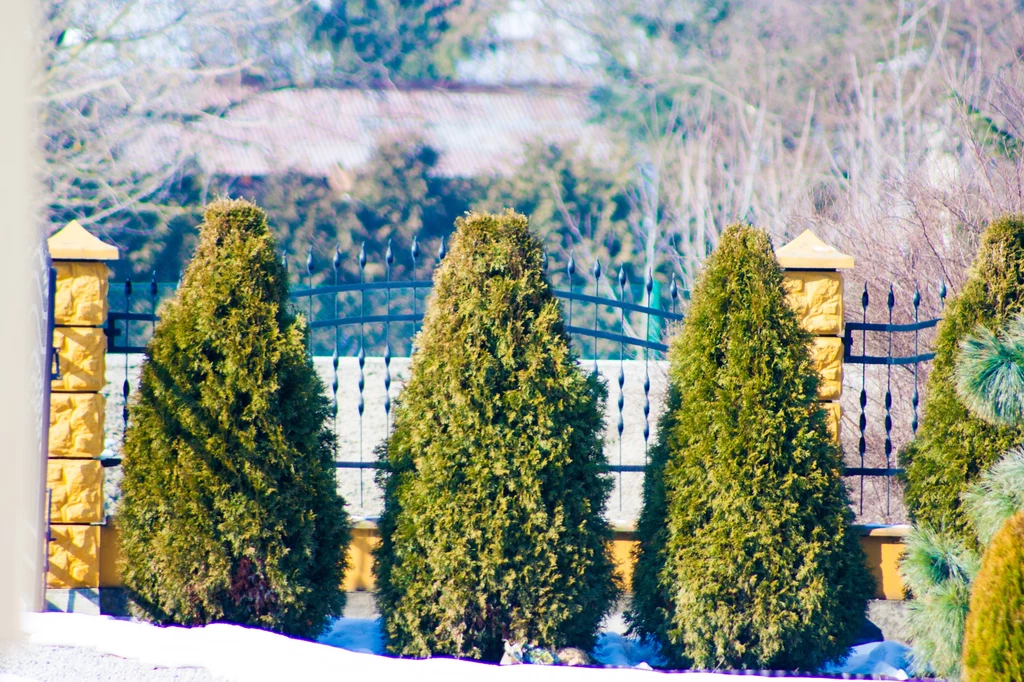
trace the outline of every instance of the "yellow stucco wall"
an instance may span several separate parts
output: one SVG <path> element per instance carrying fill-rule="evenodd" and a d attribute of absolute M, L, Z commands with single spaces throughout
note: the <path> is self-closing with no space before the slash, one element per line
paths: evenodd
<path fill-rule="evenodd" d="M 348 548 L 349 568 L 344 579 L 344 590 L 349 591 L 357 591 L 372 590 L 374 586 L 372 550 L 379 544 L 379 535 L 375 526 L 364 523 L 356 523 L 352 533 L 352 540 Z"/>
<path fill-rule="evenodd" d="M 875 599 L 904 600 L 903 585 L 898 570 L 898 561 L 904 550 L 903 537 L 907 530 L 905 526 L 880 528 L 855 527 L 861 545 L 864 550 L 868 566 L 877 583 Z M 376 526 L 370 522 L 359 522 L 353 530 L 353 536 L 348 551 L 350 565 L 343 584 L 345 591 L 368 591 L 374 589 L 372 549 L 380 542 Z M 116 565 L 118 558 L 118 538 L 116 526 L 109 522 L 103 529 L 100 565 L 100 585 L 104 587 L 117 587 L 121 584 Z M 637 543 L 634 531 L 619 530 L 615 532 L 611 549 L 618 573 L 627 592 L 631 589 L 632 567 L 632 554 Z"/>
<path fill-rule="evenodd" d="M 84 262 L 54 261 L 54 267 L 57 273 L 54 307 L 55 322 L 56 326 L 101 326 L 106 322 L 108 304 L 107 300 L 109 267 L 103 262 Z"/>
<path fill-rule="evenodd" d="M 834 401 L 840 399 L 842 391 L 843 365 L 843 339 L 838 337 L 814 337 L 811 346 L 811 355 L 814 366 L 822 377 L 819 385 L 818 398 L 823 401 Z"/>
<path fill-rule="evenodd" d="M 99 587 L 120 587 L 122 584 L 117 564 L 120 559 L 119 534 L 116 524 L 113 519 L 108 519 L 105 525 L 100 526 L 99 581 Z"/>
<path fill-rule="evenodd" d="M 52 382 L 51 389 L 56 392 L 66 391 L 99 392 L 105 387 L 105 367 L 106 337 L 103 328 L 87 327 L 57 327 L 54 331 L 54 347 L 59 357 L 60 369 L 63 378 Z"/>
<path fill-rule="evenodd" d="M 811 334 L 820 336 L 839 335 L 843 333 L 843 314 L 842 277 L 839 272 L 805 271 L 787 271 L 783 282 L 788 294 L 788 301 L 796 313 L 801 326 Z"/>
<path fill-rule="evenodd" d="M 49 526 L 52 539 L 48 546 L 49 562 L 49 571 L 47 575 L 47 588 L 98 588 L 100 583 L 99 558 L 100 526 L 90 525 L 71 525 L 56 524 Z"/>
<path fill-rule="evenodd" d="M 104 429 L 105 399 L 100 393 L 51 393 L 49 440 L 48 456 L 60 458 L 95 458 L 101 455 L 104 444 Z"/>
<path fill-rule="evenodd" d="M 50 519 L 51 523 L 89 524 L 103 522 L 103 489 L 104 473 L 101 463 L 94 459 L 49 459 L 47 463 L 47 486 L 51 492 L 51 502 Z"/>

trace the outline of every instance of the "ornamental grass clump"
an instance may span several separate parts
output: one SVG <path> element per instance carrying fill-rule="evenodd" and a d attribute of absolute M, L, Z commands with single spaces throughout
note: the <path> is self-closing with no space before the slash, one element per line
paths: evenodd
<path fill-rule="evenodd" d="M 973 347 L 962 345 L 969 335 L 976 334 L 975 345 L 991 344 L 991 336 L 1024 309 L 1024 215 L 1011 215 L 993 221 L 982 236 L 977 257 L 964 288 L 947 306 L 938 330 L 935 358 L 927 386 L 927 399 L 919 432 L 901 456 L 905 471 L 905 502 L 914 521 L 934 528 L 943 527 L 969 545 L 976 546 L 976 540 L 963 513 L 961 497 L 979 473 L 1012 447 L 1024 442 L 1024 424 L 991 423 L 972 411 L 958 392 L 955 365 L 964 347 L 969 354 Z M 995 414 L 1020 412 L 1019 396 L 1006 395 L 1007 404 L 995 404 Z M 997 382 L 1008 377 L 997 374 L 989 377 Z"/>
<path fill-rule="evenodd" d="M 1017 513 L 1005 522 L 992 539 L 982 558 L 981 567 L 972 590 L 964 640 L 963 669 L 965 682 L 1014 682 L 1024 679 L 1024 513 Z"/>
<path fill-rule="evenodd" d="M 341 615 L 345 598 L 341 588 L 350 530 L 342 499 L 337 495 L 331 432 L 324 426 L 331 408 L 307 354 L 305 324 L 287 311 L 287 282 L 262 210 L 246 201 L 217 200 L 206 208 L 199 244 L 173 301 L 165 305 L 143 362 L 140 385 L 131 402 L 123 452 L 121 498 L 118 510 L 122 560 L 121 573 L 137 614 L 158 624 L 196 625 L 223 620 L 313 639 L 322 632 L 331 617 Z"/>
<path fill-rule="evenodd" d="M 724 232 L 695 287 L 685 325 L 670 347 L 669 398 L 646 475 L 634 577 L 634 601 L 628 617 L 633 633 L 656 640 L 672 667 L 813 670 L 845 656 L 864 620 L 866 603 L 874 587 L 858 542 L 850 528 L 852 514 L 840 475 L 841 459 L 817 400 L 818 377 L 809 354 L 810 339 L 787 302 L 782 273 L 765 232 L 736 224 Z"/>
<path fill-rule="evenodd" d="M 526 217 L 509 211 L 501 215 L 474 214 L 458 219 L 449 254 L 438 269 L 406 385 L 395 408 L 393 432 L 379 451 L 382 467 L 377 478 L 384 492 L 384 510 L 380 520 L 381 543 L 375 555 L 377 598 L 388 651 L 396 655 L 418 657 L 438 655 L 499 661 L 506 641 L 551 649 L 569 646 L 592 648 L 600 622 L 619 594 L 609 547 L 612 531 L 602 515 L 611 485 L 602 446 L 604 385 L 580 369 L 552 289 L 543 272 L 541 247 L 530 232 Z"/>

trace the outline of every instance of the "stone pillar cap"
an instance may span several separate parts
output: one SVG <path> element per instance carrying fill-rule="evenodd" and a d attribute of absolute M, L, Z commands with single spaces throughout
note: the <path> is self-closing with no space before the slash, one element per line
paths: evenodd
<path fill-rule="evenodd" d="M 51 258 L 59 260 L 92 261 L 98 261 L 119 260 L 119 253 L 117 247 L 106 243 L 91 234 L 74 219 L 48 239 L 48 246 Z"/>
<path fill-rule="evenodd" d="M 796 269 L 829 270 L 850 269 L 854 268 L 854 257 L 839 252 L 836 248 L 826 244 L 808 229 L 793 240 L 776 251 L 777 260 L 783 268 Z"/>

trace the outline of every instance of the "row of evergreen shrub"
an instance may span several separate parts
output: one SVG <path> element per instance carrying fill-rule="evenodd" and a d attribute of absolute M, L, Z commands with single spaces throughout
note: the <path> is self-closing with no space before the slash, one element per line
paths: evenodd
<path fill-rule="evenodd" d="M 438 654 L 496 660 L 506 639 L 548 647 L 589 646 L 620 592 L 609 552 L 610 529 L 602 514 L 611 487 L 601 447 L 603 384 L 580 369 L 525 217 L 511 213 L 460 218 L 449 256 L 438 271 L 407 387 L 396 405 L 394 430 L 380 450 L 385 505 L 376 560 L 378 599 L 389 651 L 410 657 Z M 671 344 L 669 404 L 646 476 L 631 621 L 635 633 L 655 638 L 672 665 L 813 669 L 844 654 L 862 622 L 872 582 L 853 534 L 838 450 L 828 435 L 803 330 L 785 300 L 781 271 L 764 232 L 736 225 L 724 233 L 694 290 L 688 322 Z M 149 348 L 126 436 L 121 520 L 125 582 L 141 615 L 158 622 L 197 623 L 226 620 L 314 637 L 343 606 L 342 580 L 349 526 L 335 488 L 326 399 L 305 353 L 304 323 L 286 312 L 286 282 L 261 210 L 244 202 L 220 201 L 208 208 L 198 251 Z"/>

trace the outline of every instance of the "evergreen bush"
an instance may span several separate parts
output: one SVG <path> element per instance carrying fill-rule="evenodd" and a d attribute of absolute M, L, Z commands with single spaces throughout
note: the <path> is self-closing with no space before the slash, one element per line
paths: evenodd
<path fill-rule="evenodd" d="M 412 362 L 410 377 L 395 408 L 393 432 L 379 451 L 383 467 L 377 476 L 384 493 L 384 510 L 380 521 L 381 543 L 376 553 L 377 600 L 389 652 L 416 657 L 435 655 L 500 660 L 504 639 L 553 649 L 568 645 L 587 649 L 593 646 L 598 626 L 619 594 L 610 552 L 611 529 L 602 515 L 611 486 L 602 442 L 604 385 L 579 368 L 556 301 L 542 268 L 542 251 L 523 216 L 509 211 L 501 215 L 472 214 L 458 220 L 449 255 L 439 267 Z"/>
<path fill-rule="evenodd" d="M 844 656 L 863 623 L 866 603 L 874 587 L 858 542 L 848 526 L 853 518 L 840 474 L 841 460 L 817 401 L 818 376 L 811 363 L 808 334 L 802 330 L 786 299 L 781 271 L 765 232 L 736 224 L 725 231 L 697 283 L 683 330 L 672 342 L 669 361 L 670 396 L 647 472 L 634 577 L 634 604 L 628 616 L 633 632 L 656 639 L 671 665 L 704 668 L 814 669 Z"/>
<path fill-rule="evenodd" d="M 963 667 L 965 682 L 1010 682 L 1024 679 L 1024 513 L 1018 513 L 1007 520 L 993 538 L 982 558 L 981 566 L 972 591 L 964 641 Z"/>
<path fill-rule="evenodd" d="M 977 542 L 962 512 L 962 496 L 972 480 L 1003 453 L 1024 440 L 1024 425 L 1000 426 L 991 424 L 971 413 L 957 393 L 954 369 L 963 341 L 981 325 L 994 333 L 1024 308 L 1024 215 L 1011 215 L 993 221 L 982 237 L 976 261 L 960 294 L 951 300 L 939 325 L 934 364 L 928 380 L 923 417 L 917 436 L 901 455 L 905 471 L 905 502 L 914 521 L 932 527 L 944 527 L 968 544 Z"/>
<path fill-rule="evenodd" d="M 906 552 L 901 560 L 900 569 L 904 584 L 914 597 L 907 601 L 906 632 L 912 644 L 912 661 L 917 675 L 931 674 L 947 680 L 959 680 L 961 675 L 962 647 L 964 631 L 969 605 L 972 583 L 979 569 L 980 559 L 977 553 L 943 530 L 915 527 L 907 539 Z"/>
<path fill-rule="evenodd" d="M 194 625 L 223 621 L 255 626 L 303 637 L 316 637 L 344 607 L 342 584 L 350 526 L 336 490 L 332 435 L 324 426 L 331 408 L 307 354 L 305 324 L 287 311 L 287 282 L 262 210 L 246 201 L 217 200 L 207 207 L 197 249 L 174 299 L 164 307 L 143 363 L 140 385 L 131 402 L 123 452 L 122 498 L 118 510 L 124 583 L 139 615 L 156 623 Z"/>

